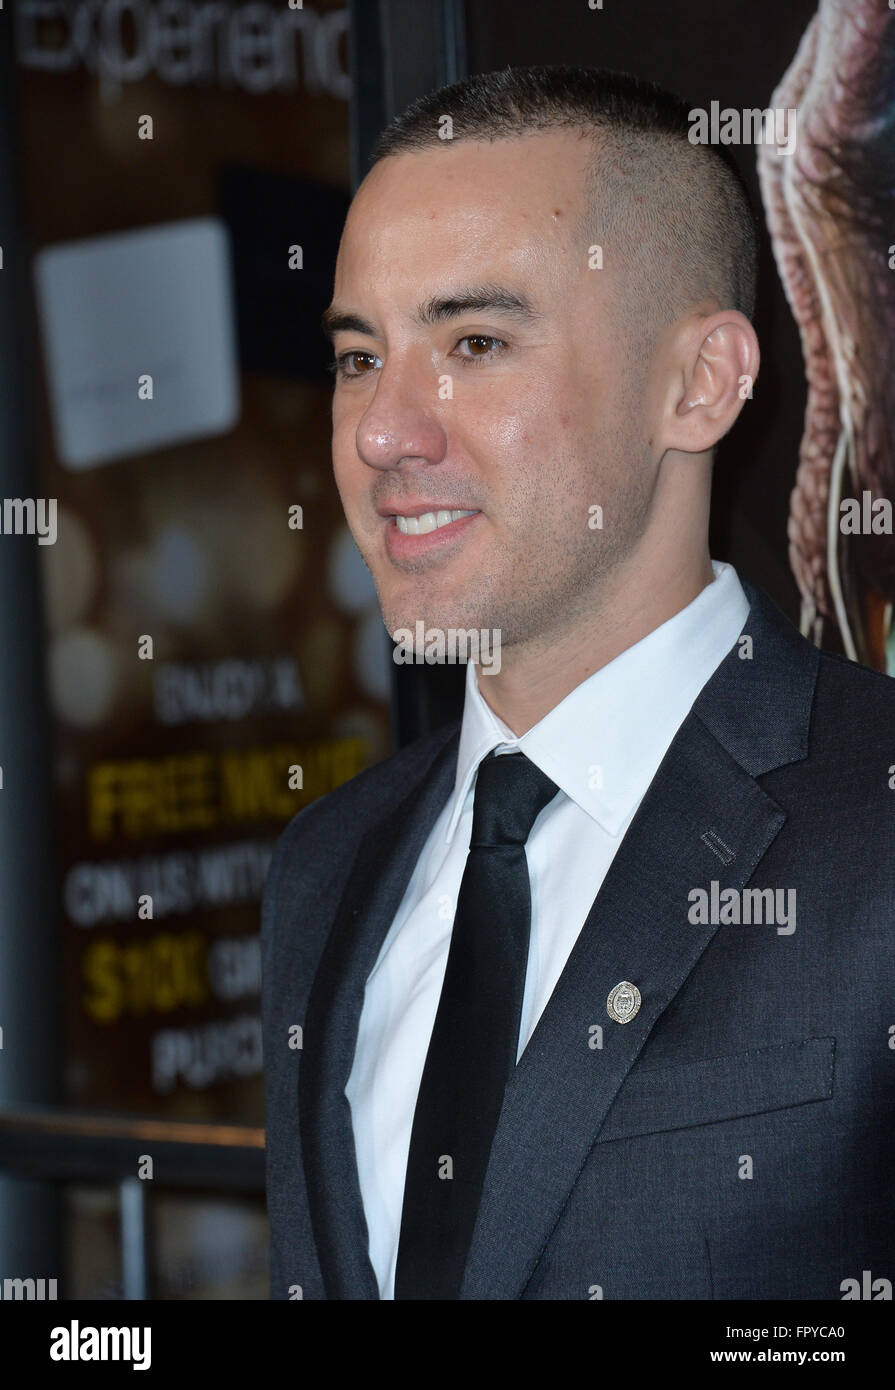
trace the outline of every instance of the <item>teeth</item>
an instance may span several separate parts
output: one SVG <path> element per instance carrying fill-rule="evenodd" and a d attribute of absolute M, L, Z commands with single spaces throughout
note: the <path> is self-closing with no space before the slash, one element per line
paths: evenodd
<path fill-rule="evenodd" d="M 474 515 L 475 511 L 465 510 L 450 510 L 443 509 L 436 512 L 428 512 L 416 517 L 407 517 L 397 514 L 395 518 L 398 530 L 408 535 L 427 534 L 465 516 Z"/>

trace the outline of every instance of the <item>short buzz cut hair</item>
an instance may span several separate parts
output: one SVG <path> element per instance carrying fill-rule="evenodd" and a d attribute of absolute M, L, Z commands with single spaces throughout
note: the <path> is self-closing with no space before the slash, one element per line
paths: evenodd
<path fill-rule="evenodd" d="M 579 66 L 514 67 L 473 76 L 420 97 L 392 120 L 373 147 L 373 161 L 465 140 L 500 141 L 564 128 L 593 136 L 594 158 L 588 174 L 580 233 L 586 245 L 601 245 L 607 262 L 623 266 L 628 320 L 638 341 L 706 301 L 753 316 L 758 265 L 759 227 L 743 181 L 725 150 L 690 141 L 690 107 L 660 86 L 624 73 Z M 451 140 L 443 140 L 439 134 L 444 116 L 452 118 Z"/>

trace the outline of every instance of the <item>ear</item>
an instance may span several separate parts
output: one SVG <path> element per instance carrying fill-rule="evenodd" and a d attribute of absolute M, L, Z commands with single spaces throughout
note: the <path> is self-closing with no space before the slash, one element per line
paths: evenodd
<path fill-rule="evenodd" d="M 669 395 L 663 437 L 664 447 L 690 453 L 707 452 L 729 431 L 752 392 L 759 368 L 760 354 L 756 334 L 749 320 L 738 311 L 729 310 L 692 319 L 682 325 L 675 346 L 676 367 L 673 387 Z"/>

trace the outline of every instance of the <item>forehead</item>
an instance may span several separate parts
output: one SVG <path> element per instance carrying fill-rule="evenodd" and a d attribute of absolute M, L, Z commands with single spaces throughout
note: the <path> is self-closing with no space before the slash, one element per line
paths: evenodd
<path fill-rule="evenodd" d="M 593 156 L 592 142 L 579 131 L 550 131 L 513 139 L 444 141 L 430 148 L 389 156 L 376 164 L 355 195 L 344 230 L 336 271 L 336 292 L 392 284 L 398 276 L 494 274 L 499 267 L 529 277 L 538 274 L 553 282 L 567 263 L 564 254 L 580 242 L 583 259 L 585 238 L 579 225 L 584 206 L 585 178 Z"/>

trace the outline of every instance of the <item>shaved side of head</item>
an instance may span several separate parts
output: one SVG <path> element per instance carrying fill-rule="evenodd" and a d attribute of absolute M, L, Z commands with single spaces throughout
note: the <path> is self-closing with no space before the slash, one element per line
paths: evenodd
<path fill-rule="evenodd" d="M 625 329 L 632 356 L 648 349 L 658 331 L 700 306 L 710 312 L 733 307 L 751 320 L 754 310 L 757 273 L 758 238 L 752 214 L 736 173 L 721 158 L 707 158 L 707 150 L 676 134 L 602 131 L 594 137 L 595 154 L 588 178 L 580 235 L 601 248 L 605 264 L 623 267 L 624 300 L 617 306 L 619 325 Z"/>

